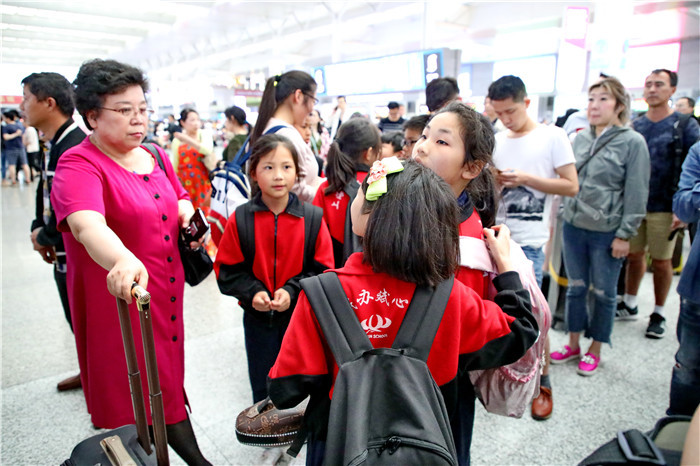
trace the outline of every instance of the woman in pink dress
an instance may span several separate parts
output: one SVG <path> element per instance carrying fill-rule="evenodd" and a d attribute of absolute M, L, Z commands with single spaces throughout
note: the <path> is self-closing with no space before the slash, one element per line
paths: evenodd
<path fill-rule="evenodd" d="M 130 296 L 131 283 L 137 282 L 151 292 L 155 343 L 164 405 L 168 444 L 189 464 L 209 464 L 200 452 L 185 407 L 187 401 L 184 389 L 184 339 L 183 310 L 184 274 L 177 243 L 179 229 L 188 224 L 194 210 L 165 153 L 160 152 L 165 168 L 164 172 L 148 151 L 139 145 L 145 136 L 149 112 L 144 94 L 148 84 L 139 69 L 111 60 L 96 59 L 83 64 L 74 83 L 76 87 L 76 106 L 92 134 L 80 144 L 64 153 L 57 167 L 51 196 L 66 245 L 69 295 L 83 388 L 88 410 L 96 427 L 111 429 L 134 422 L 127 372 L 115 300 L 115 296 L 130 302 L 131 318 L 140 367 L 144 367 L 143 354 L 137 312 Z M 148 393 L 146 378 L 142 377 L 144 395 Z"/>

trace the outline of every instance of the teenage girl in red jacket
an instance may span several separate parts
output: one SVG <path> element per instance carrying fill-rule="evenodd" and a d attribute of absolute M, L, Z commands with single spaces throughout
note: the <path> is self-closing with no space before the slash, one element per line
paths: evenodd
<path fill-rule="evenodd" d="M 324 219 L 328 224 L 333 244 L 333 250 L 335 261 L 335 267 L 342 267 L 346 258 L 343 253 L 346 217 L 346 213 L 351 201 L 348 191 L 348 184 L 356 182 L 356 188 L 363 182 L 372 163 L 380 157 L 381 149 L 381 137 L 378 128 L 366 118 L 357 117 L 344 122 L 338 130 L 336 139 L 332 143 L 328 153 L 326 170 L 327 180 L 322 183 L 312 203 L 322 208 L 324 213 Z"/>
<path fill-rule="evenodd" d="M 435 173 L 412 161 L 407 161 L 403 170 L 386 175 L 387 189 L 376 200 L 368 200 L 365 195 L 374 191 L 367 181 L 375 182 L 375 166 L 363 184 L 352 205 L 353 231 L 363 238 L 363 252 L 352 254 L 343 268 L 335 270 L 343 288 L 360 321 L 382 322 L 382 329 L 368 325 L 366 330 L 374 347 L 390 347 L 417 286 L 434 286 L 456 272 L 459 256 L 457 204 L 451 190 Z M 509 233 L 506 227 L 496 227 L 500 232 L 497 238 L 492 230 L 483 231 L 501 275 L 494 280 L 498 292 L 494 302 L 485 301 L 459 281 L 455 282 L 427 361 L 428 368 L 443 394 L 449 415 L 455 415 L 456 385 L 458 371 L 495 367 L 512 362 L 521 357 L 537 338 L 537 324 L 530 311 L 529 294 L 522 287 L 517 273 L 510 271 Z M 307 464 L 320 464 L 322 460 L 332 386 L 338 370 L 308 301 L 302 292 L 277 360 L 270 373 L 270 397 L 278 408 L 293 407 L 311 394 L 306 420 L 311 433 L 307 453 Z M 390 163 L 383 159 L 374 165 Z M 381 179 L 381 169 L 376 178 Z"/>
<path fill-rule="evenodd" d="M 299 280 L 317 274 L 332 266 L 333 262 L 330 236 L 319 209 L 309 204 L 304 204 L 290 191 L 297 178 L 298 157 L 293 144 L 283 136 L 270 134 L 261 137 L 253 146 L 249 164 L 249 173 L 254 194 L 249 202 L 240 206 L 228 221 L 220 244 L 215 263 L 218 284 L 222 293 L 236 297 L 244 311 L 244 327 L 249 373 L 255 403 L 267 397 L 266 377 L 276 358 L 300 290 Z M 316 237 L 315 241 L 307 240 L 305 232 L 314 212 L 318 219 L 316 232 L 311 229 L 311 238 Z"/>

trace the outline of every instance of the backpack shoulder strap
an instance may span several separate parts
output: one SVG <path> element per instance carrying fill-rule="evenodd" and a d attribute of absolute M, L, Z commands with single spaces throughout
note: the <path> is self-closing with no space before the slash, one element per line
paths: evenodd
<path fill-rule="evenodd" d="M 427 287 L 417 287 L 393 344 L 392 348 L 409 350 L 412 356 L 427 361 L 430 350 L 444 313 L 454 282 L 454 276 L 451 277 L 437 285 L 434 289 Z"/>
<path fill-rule="evenodd" d="M 303 204 L 305 236 L 302 271 L 306 271 L 308 266 L 312 265 L 314 258 L 316 241 L 320 230 L 323 213 L 320 208 L 304 201 Z"/>
<path fill-rule="evenodd" d="M 153 143 L 144 143 L 143 145 L 148 151 L 156 160 L 159 166 L 163 172 L 166 172 L 165 166 L 159 152 Z"/>
<path fill-rule="evenodd" d="M 248 147 L 250 142 L 250 135 L 248 135 L 236 154 L 233 159 L 231 163 L 238 165 L 239 167 L 243 167 L 249 158 L 251 154 L 251 152 Z M 267 130 L 264 134 L 270 134 L 275 133 L 286 126 L 282 125 L 277 125 Z"/>
<path fill-rule="evenodd" d="M 339 280 L 335 272 L 328 272 L 301 280 L 301 285 L 304 290 L 325 337 L 327 343 L 339 367 L 346 362 L 354 360 L 363 353 L 373 348 L 350 304 Z"/>
<path fill-rule="evenodd" d="M 254 245 L 255 241 L 254 213 L 250 207 L 250 202 L 238 206 L 234 212 L 241 250 L 243 254 L 245 262 L 252 266 L 255 253 L 255 249 Z"/>

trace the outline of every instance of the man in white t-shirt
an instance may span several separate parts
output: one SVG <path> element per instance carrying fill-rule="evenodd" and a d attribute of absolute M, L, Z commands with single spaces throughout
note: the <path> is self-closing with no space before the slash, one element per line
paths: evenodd
<path fill-rule="evenodd" d="M 564 130 L 555 126 L 540 125 L 526 114 L 530 103 L 523 80 L 515 76 L 503 76 L 489 86 L 488 95 L 496 115 L 508 130 L 496 133 L 496 143 L 494 162 L 498 172 L 498 181 L 503 188 L 502 204 L 505 211 L 505 223 L 511 231 L 511 236 L 522 248 L 526 256 L 532 261 L 538 284 L 542 284 L 544 257 L 543 248 L 550 236 L 549 222 L 553 195 L 574 196 L 578 193 L 578 179 L 572 147 Z M 540 394 L 532 403 L 532 418 L 539 420 L 549 419 L 553 408 L 550 380 L 548 376 L 549 362 L 549 340 L 546 346 L 547 363 L 542 373 Z"/>
<path fill-rule="evenodd" d="M 496 133 L 495 165 L 498 170 L 498 181 L 503 187 L 503 202 L 505 210 L 505 222 L 511 231 L 511 236 L 523 249 L 527 257 L 534 262 L 537 281 L 541 284 L 544 256 L 543 247 L 549 239 L 549 223 L 552 195 L 574 196 L 578 191 L 578 180 L 572 148 L 565 132 L 560 127 L 540 125 L 526 113 L 530 103 L 523 80 L 514 76 L 505 76 L 490 84 L 488 95 L 496 114 L 508 130 Z"/>

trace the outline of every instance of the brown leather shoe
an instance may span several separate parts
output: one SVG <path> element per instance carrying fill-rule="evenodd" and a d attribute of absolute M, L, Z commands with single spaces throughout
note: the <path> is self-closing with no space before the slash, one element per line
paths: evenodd
<path fill-rule="evenodd" d="M 546 420 L 551 417 L 553 409 L 552 393 L 551 388 L 544 387 L 540 387 L 540 394 L 532 401 L 531 414 L 533 419 L 538 420 Z"/>
<path fill-rule="evenodd" d="M 68 378 L 62 381 L 57 384 L 57 391 L 66 391 L 81 388 L 81 383 L 80 374 L 73 376 Z"/>

